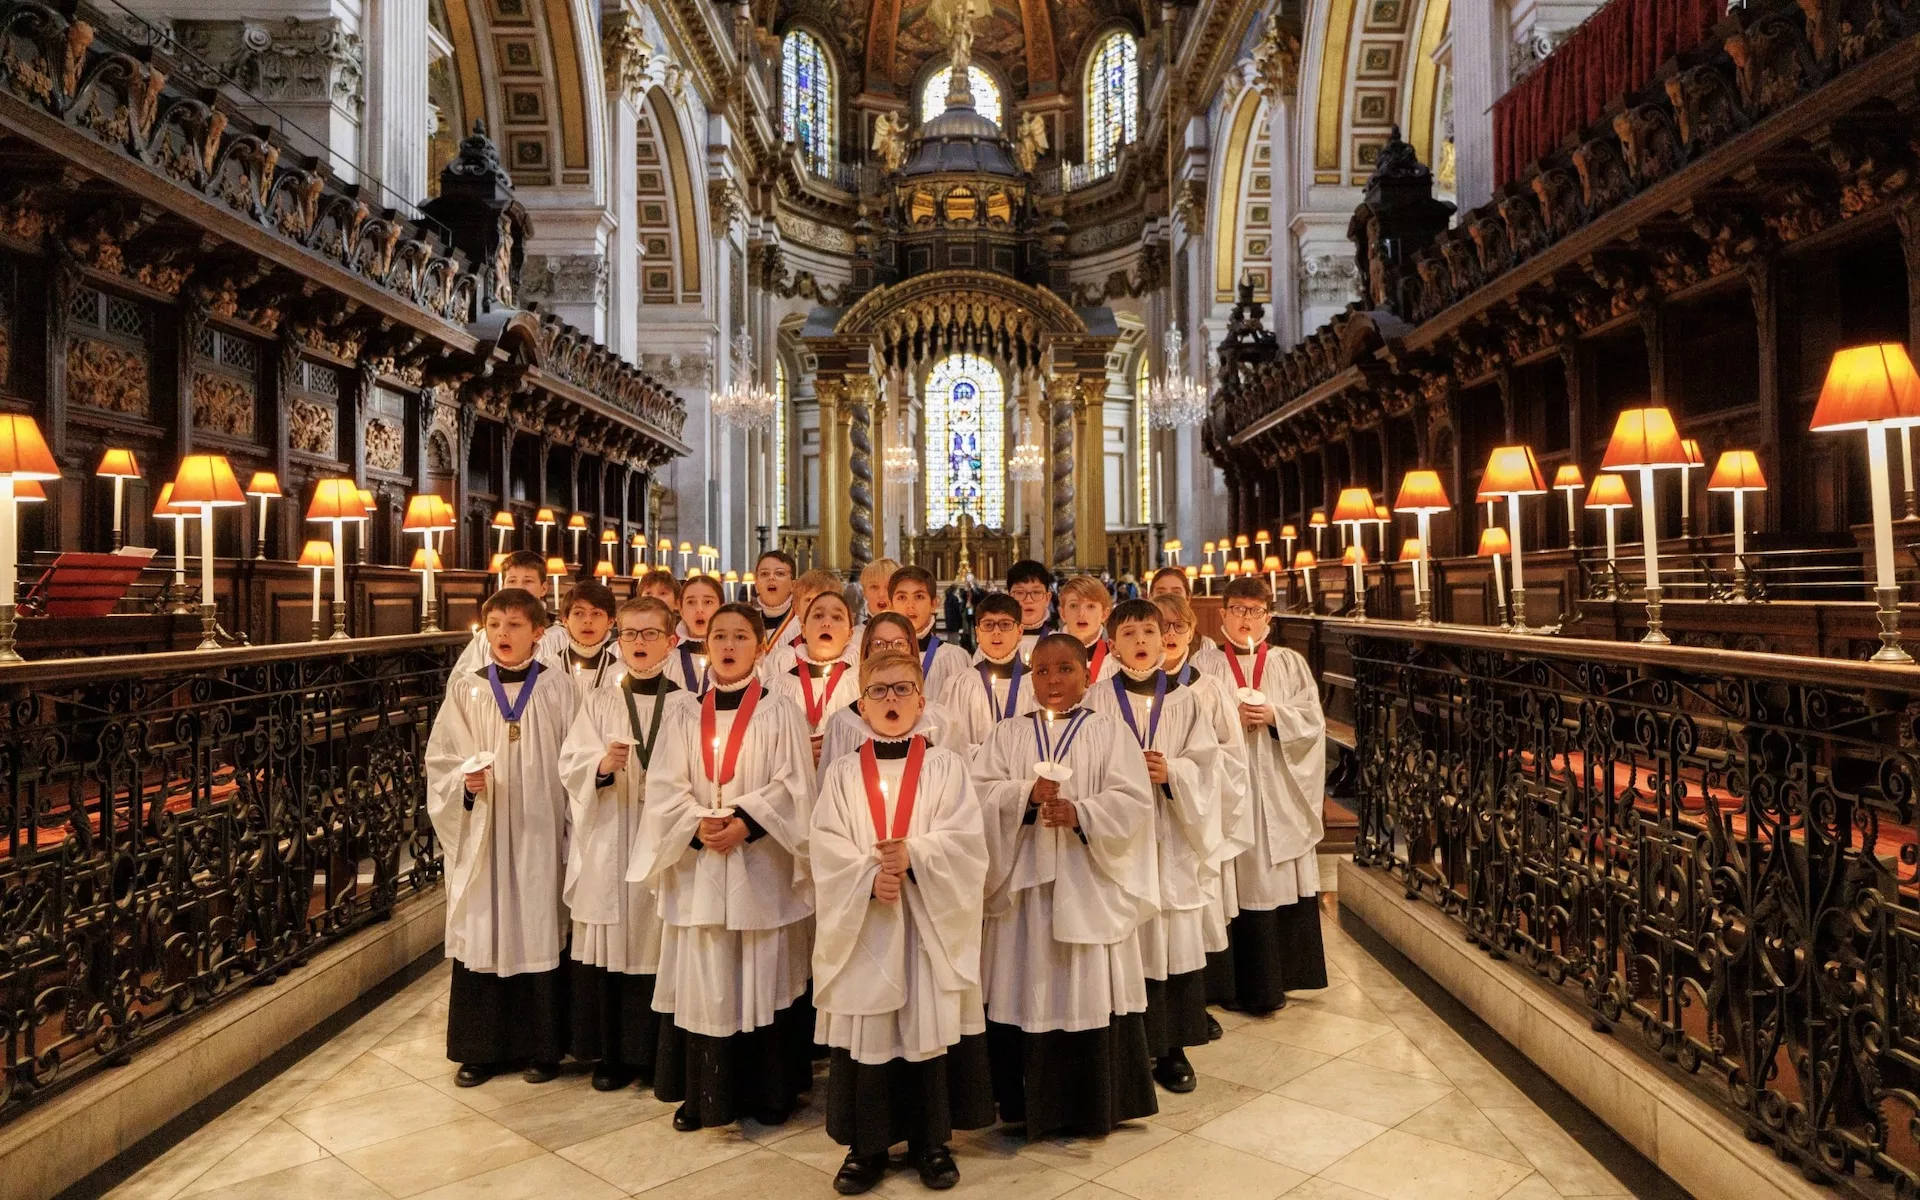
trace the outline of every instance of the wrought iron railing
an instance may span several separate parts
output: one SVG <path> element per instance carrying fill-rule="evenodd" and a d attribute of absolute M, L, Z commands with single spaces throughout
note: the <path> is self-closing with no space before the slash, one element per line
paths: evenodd
<path fill-rule="evenodd" d="M 1346 623 L 1339 623 L 1351 650 L 1359 789 L 1358 865 L 1386 872 L 1463 924 L 1468 937 L 1496 956 L 1513 958 L 1560 990 L 1593 1021 L 1653 1057 L 1806 1172 L 1860 1196 L 1914 1195 L 1920 1183 L 1920 852 L 1916 851 L 1914 801 L 1920 742 L 1920 671 L 1818 659 Z"/>
<path fill-rule="evenodd" d="M 423 765 L 427 734 L 453 657 L 467 637 L 465 633 L 28 664 L 0 669 L 0 1028 L 6 1052 L 0 1082 L 0 1122 L 103 1065 L 124 1059 L 249 982 L 268 982 L 328 945 L 391 913 L 396 902 L 438 883 L 443 865 L 426 816 Z"/>

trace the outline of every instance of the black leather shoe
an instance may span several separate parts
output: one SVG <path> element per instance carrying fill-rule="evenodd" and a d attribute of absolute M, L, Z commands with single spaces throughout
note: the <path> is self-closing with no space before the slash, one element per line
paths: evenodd
<path fill-rule="evenodd" d="M 604 1092 L 618 1090 L 624 1087 L 633 1080 L 634 1074 L 631 1070 L 621 1065 L 603 1060 L 596 1065 L 591 1081 L 593 1089 Z"/>
<path fill-rule="evenodd" d="M 1183 1050 L 1178 1049 L 1160 1057 L 1155 1063 L 1152 1073 L 1155 1082 L 1170 1092 L 1181 1094 L 1192 1092 L 1197 1085 L 1195 1073 Z"/>
<path fill-rule="evenodd" d="M 943 1145 L 924 1151 L 918 1156 L 917 1165 L 922 1184 L 931 1190 L 948 1190 L 959 1182 L 960 1174 L 948 1147 Z"/>
<path fill-rule="evenodd" d="M 889 1157 L 884 1153 L 861 1159 L 850 1151 L 834 1179 L 834 1188 L 839 1194 L 853 1195 L 866 1193 L 879 1184 L 885 1176 Z"/>
<path fill-rule="evenodd" d="M 786 1108 L 766 1108 L 753 1113 L 754 1120 L 764 1126 L 775 1127 L 785 1124 L 791 1115 Z"/>
<path fill-rule="evenodd" d="M 1213 1015 L 1208 1014 L 1206 1018 L 1206 1029 L 1209 1042 L 1220 1040 L 1224 1035 L 1224 1029 Z"/>
<path fill-rule="evenodd" d="M 672 1122 L 674 1129 L 681 1132 L 697 1131 L 703 1127 L 700 1119 L 689 1102 L 679 1107 L 673 1115 Z"/>
<path fill-rule="evenodd" d="M 552 1063 L 532 1063 L 525 1068 L 522 1075 L 524 1081 L 531 1084 L 539 1084 L 552 1081 L 559 1075 L 559 1065 Z"/>
<path fill-rule="evenodd" d="M 456 1076 L 456 1085 L 463 1088 L 479 1086 L 493 1076 L 494 1072 L 493 1067 L 483 1064 L 462 1064 Z"/>

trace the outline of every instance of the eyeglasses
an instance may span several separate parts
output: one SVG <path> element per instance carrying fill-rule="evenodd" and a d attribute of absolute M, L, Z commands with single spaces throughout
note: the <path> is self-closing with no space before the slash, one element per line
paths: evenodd
<path fill-rule="evenodd" d="M 919 693 L 922 685 L 912 680 L 902 680 L 891 684 L 877 683 L 864 688 L 862 694 L 865 699 L 876 702 L 883 702 L 889 699 L 904 699 Z"/>
<path fill-rule="evenodd" d="M 1175 622 L 1169 622 L 1164 627 L 1164 632 L 1176 636 L 1183 636 L 1191 631 L 1191 626 L 1183 623 Z"/>
<path fill-rule="evenodd" d="M 1226 606 L 1225 612 L 1244 619 L 1258 619 L 1270 617 L 1270 610 L 1266 607 L 1243 605 Z"/>
<path fill-rule="evenodd" d="M 869 644 L 869 651 L 875 654 L 886 652 L 910 652 L 910 646 L 906 640 L 902 639 L 889 640 L 885 639 L 876 639 Z"/>
<path fill-rule="evenodd" d="M 1003 620 L 979 622 L 975 627 L 982 633 L 1009 633 L 1018 631 L 1020 627 L 1017 622 Z"/>
<path fill-rule="evenodd" d="M 669 636 L 667 631 L 654 628 L 623 628 L 618 631 L 617 637 L 620 644 L 629 644 L 635 641 L 639 641 L 651 644 L 664 639 Z"/>
<path fill-rule="evenodd" d="M 1028 600 L 1046 599 L 1049 595 L 1048 589 L 1040 585 L 1025 585 L 1011 589 L 1010 594 L 1017 599 Z"/>

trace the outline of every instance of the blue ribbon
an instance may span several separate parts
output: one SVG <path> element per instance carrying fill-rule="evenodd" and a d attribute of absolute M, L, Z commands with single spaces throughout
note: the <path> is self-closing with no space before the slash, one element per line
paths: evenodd
<path fill-rule="evenodd" d="M 1057 744 L 1053 742 L 1047 727 L 1051 724 L 1040 710 L 1029 715 L 1034 725 L 1037 749 L 1042 759 L 1057 763 L 1063 761 L 1078 732 L 1090 714 L 1088 710 L 1081 709 L 1074 712 L 1069 719 L 1066 731 Z"/>
<path fill-rule="evenodd" d="M 936 633 L 929 636 L 929 643 L 923 654 L 922 666 L 923 677 L 929 674 L 938 648 L 942 642 Z"/>
<path fill-rule="evenodd" d="M 1133 713 L 1123 677 L 1119 674 L 1113 677 L 1112 684 L 1123 718 L 1143 750 L 1151 748 L 1164 707 L 1168 678 L 1164 672 L 1156 672 L 1155 689 L 1147 735 L 1142 737 Z"/>
<path fill-rule="evenodd" d="M 679 650 L 683 666 L 683 675 L 688 682 L 689 689 L 695 697 L 703 696 L 708 689 L 708 678 L 710 666 L 702 671 L 700 677 L 696 680 L 694 672 L 692 651 L 683 645 Z"/>
<path fill-rule="evenodd" d="M 536 660 L 530 666 L 517 700 L 510 705 L 499 674 L 498 663 L 490 663 L 487 674 L 496 704 L 504 720 L 510 725 L 516 725 L 521 719 L 528 705 L 541 670 L 541 664 Z"/>
<path fill-rule="evenodd" d="M 1013 659 L 1008 692 L 1003 712 L 998 720 L 1011 719 L 1016 713 L 1018 688 L 1024 673 L 1025 665 L 1017 655 Z M 991 709 L 997 706 L 992 687 L 991 664 L 983 662 L 977 667 Z"/>

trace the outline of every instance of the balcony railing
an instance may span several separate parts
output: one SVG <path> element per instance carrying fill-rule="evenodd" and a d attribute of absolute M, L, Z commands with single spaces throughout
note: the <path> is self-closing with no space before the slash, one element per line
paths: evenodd
<path fill-rule="evenodd" d="M 1539 975 L 1575 1006 L 1811 1175 L 1858 1196 L 1911 1195 L 1920 1183 L 1920 1156 L 1908 1131 L 1920 1075 L 1920 845 L 1915 836 L 1916 718 L 1920 716 L 1920 671 L 1786 656 L 1524 637 L 1463 629 L 1321 621 L 1322 635 L 1350 652 L 1360 823 L 1356 864 L 1393 875 L 1407 893 L 1457 918 L 1470 941 Z"/>
<path fill-rule="evenodd" d="M 442 862 L 425 813 L 423 752 L 452 658 L 467 634 L 358 639 L 344 643 L 35 663 L 0 668 L 0 936 L 0 1010 L 6 1013 L 0 1123 L 57 1089 L 137 1051 L 249 983 L 270 981 L 441 880 Z"/>

